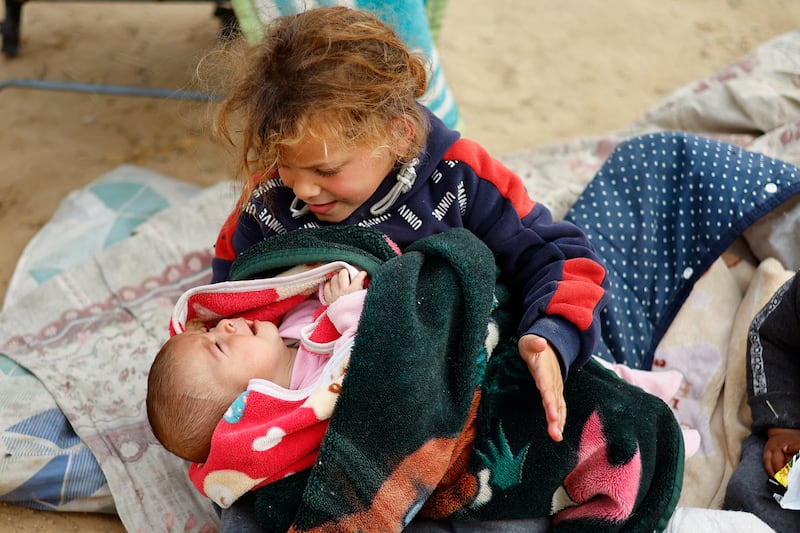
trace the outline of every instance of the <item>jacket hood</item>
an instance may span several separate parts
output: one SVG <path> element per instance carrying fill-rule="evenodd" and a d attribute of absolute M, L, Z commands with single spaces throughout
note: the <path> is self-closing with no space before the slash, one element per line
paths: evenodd
<path fill-rule="evenodd" d="M 431 175 L 438 164 L 450 148 L 460 137 L 460 133 L 447 127 L 438 117 L 425 108 L 424 109 L 428 116 L 430 126 L 430 130 L 423 150 L 418 157 L 420 161 L 416 168 L 418 176 L 427 180 Z"/>
<path fill-rule="evenodd" d="M 381 215 L 390 210 L 401 196 L 424 185 L 433 173 L 436 167 L 452 144 L 460 137 L 459 133 L 446 127 L 442 121 L 427 109 L 422 107 L 429 120 L 430 128 L 423 150 L 415 157 L 405 164 L 396 166 L 380 186 L 371 200 L 362 208 L 368 208 L 371 215 Z M 394 179 L 390 178 L 394 173 Z"/>

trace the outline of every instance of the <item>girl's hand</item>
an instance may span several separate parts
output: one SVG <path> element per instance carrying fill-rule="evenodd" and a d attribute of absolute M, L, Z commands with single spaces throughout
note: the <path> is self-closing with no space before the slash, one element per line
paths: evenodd
<path fill-rule="evenodd" d="M 764 446 L 763 459 L 765 469 L 771 477 L 786 464 L 800 449 L 800 430 L 796 429 L 782 428 L 770 428 L 767 432 L 768 438 Z"/>
<path fill-rule="evenodd" d="M 540 393 L 546 416 L 548 433 L 553 441 L 560 442 L 563 438 L 563 430 L 566 419 L 566 405 L 563 392 L 564 388 L 563 380 L 558 357 L 553 349 L 545 339 L 537 335 L 528 334 L 520 338 L 518 345 L 520 355 L 526 363 Z"/>
<path fill-rule="evenodd" d="M 351 279 L 348 270 L 343 268 L 334 274 L 323 286 L 323 296 L 327 304 L 332 304 L 335 300 L 344 295 L 363 289 L 365 280 L 367 275 L 366 271 L 359 271 L 358 274 Z"/>

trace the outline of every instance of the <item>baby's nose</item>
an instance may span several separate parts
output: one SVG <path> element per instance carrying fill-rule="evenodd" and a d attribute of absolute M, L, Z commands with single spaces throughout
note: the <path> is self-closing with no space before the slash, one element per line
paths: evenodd
<path fill-rule="evenodd" d="M 226 333 L 232 333 L 236 331 L 237 326 L 234 321 L 235 319 L 227 319 L 227 318 L 219 321 L 216 327 L 220 329 Z"/>
<path fill-rule="evenodd" d="M 239 317 L 232 319 L 227 319 L 229 331 L 234 332 L 239 332 L 244 330 L 249 329 L 248 321 L 246 319 Z"/>

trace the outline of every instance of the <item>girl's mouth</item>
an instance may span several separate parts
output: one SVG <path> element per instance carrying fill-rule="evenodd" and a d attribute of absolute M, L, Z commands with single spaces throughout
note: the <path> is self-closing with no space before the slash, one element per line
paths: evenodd
<path fill-rule="evenodd" d="M 324 214 L 330 211 L 336 205 L 336 201 L 320 204 L 306 204 L 311 212 L 317 214 Z"/>

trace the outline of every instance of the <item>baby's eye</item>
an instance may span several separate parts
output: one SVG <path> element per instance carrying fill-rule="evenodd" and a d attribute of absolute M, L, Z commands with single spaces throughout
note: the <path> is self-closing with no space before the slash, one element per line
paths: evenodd
<path fill-rule="evenodd" d="M 218 350 L 222 352 L 223 351 L 218 339 L 214 338 L 213 340 L 212 338 L 215 348 Z"/>

